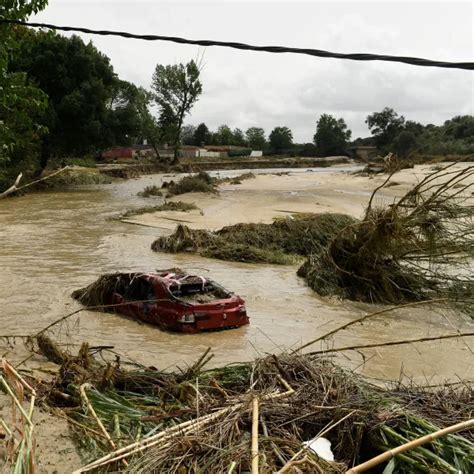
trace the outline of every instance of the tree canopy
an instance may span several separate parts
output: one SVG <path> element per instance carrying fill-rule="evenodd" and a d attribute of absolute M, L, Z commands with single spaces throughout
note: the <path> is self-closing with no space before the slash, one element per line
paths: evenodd
<path fill-rule="evenodd" d="M 386 107 L 380 112 L 375 112 L 368 116 L 367 117 L 366 122 L 375 140 L 376 146 L 383 150 L 387 147 L 402 130 L 405 123 L 405 118 L 401 116 L 391 108 Z"/>
<path fill-rule="evenodd" d="M 42 141 L 42 167 L 46 166 L 48 155 L 67 155 L 91 153 L 102 147 L 117 141 L 117 137 L 125 137 L 128 131 L 135 132 L 138 124 L 130 105 L 136 91 L 135 87 L 117 78 L 108 58 L 98 51 L 92 43 L 86 44 L 78 36 L 66 37 L 50 32 L 36 32 L 28 31 L 22 37 L 18 47 L 12 56 L 10 67 L 10 71 L 28 71 L 28 79 L 43 91 L 48 97 L 48 106 L 40 121 L 48 130 Z M 128 127 L 122 120 L 128 121 Z"/>
<path fill-rule="evenodd" d="M 178 161 L 178 156 L 181 134 L 184 118 L 190 111 L 202 92 L 202 84 L 199 78 L 200 74 L 199 66 L 192 60 L 186 64 L 166 65 L 158 64 L 155 69 L 152 81 L 152 88 L 155 100 L 161 112 L 167 111 L 168 116 L 174 115 L 175 119 L 175 128 L 174 137 L 172 141 L 175 151 L 174 163 Z"/>
<path fill-rule="evenodd" d="M 193 139 L 194 143 L 194 145 L 199 146 L 200 146 L 204 144 L 209 144 L 211 141 L 211 133 L 205 123 L 200 123 L 197 127 L 194 133 Z"/>
<path fill-rule="evenodd" d="M 347 126 L 345 122 L 342 118 L 337 119 L 330 115 L 323 113 L 317 123 L 317 128 L 314 137 L 314 142 L 317 147 L 318 153 L 323 156 L 340 155 L 346 153 L 348 142 L 351 136 L 351 131 L 347 129 Z"/>
<path fill-rule="evenodd" d="M 265 132 L 263 128 L 255 127 L 251 127 L 246 130 L 246 138 L 248 146 L 254 150 L 263 150 L 267 144 L 265 136 Z"/>
<path fill-rule="evenodd" d="M 269 142 L 271 147 L 276 153 L 280 153 L 284 150 L 291 149 L 293 142 L 293 138 L 291 130 L 287 127 L 275 127 L 272 131 L 269 136 Z"/>
<path fill-rule="evenodd" d="M 27 74 L 23 71 L 12 71 L 10 67 L 10 55 L 18 46 L 18 32 L 24 32 L 26 28 L 5 24 L 0 24 L 0 112 L 0 165 L 9 162 L 9 169 L 15 171 L 15 163 L 11 162 L 17 156 L 30 156 L 29 149 L 37 145 L 41 136 L 45 131 L 37 120 L 47 106 L 47 96 L 33 84 L 28 82 Z M 0 2 L 0 17 L 23 20 L 45 8 L 48 0 L 17 0 Z M 0 171 L 0 181 L 6 178 L 6 174 Z"/>

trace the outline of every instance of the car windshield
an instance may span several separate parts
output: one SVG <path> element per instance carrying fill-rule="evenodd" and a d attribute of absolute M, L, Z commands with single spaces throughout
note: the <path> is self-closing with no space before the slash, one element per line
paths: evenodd
<path fill-rule="evenodd" d="M 220 285 L 213 281 L 202 277 L 190 277 L 183 280 L 172 283 L 169 287 L 170 293 L 175 297 L 186 301 L 202 303 L 210 302 L 216 300 L 229 298 L 233 294 L 226 290 Z"/>

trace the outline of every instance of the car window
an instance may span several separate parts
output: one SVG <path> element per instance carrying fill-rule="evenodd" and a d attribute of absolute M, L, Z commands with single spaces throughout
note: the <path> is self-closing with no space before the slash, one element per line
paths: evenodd
<path fill-rule="evenodd" d="M 134 278 L 130 284 L 127 291 L 126 298 L 131 301 L 141 301 L 155 299 L 155 295 L 153 285 L 148 281 L 142 278 Z"/>

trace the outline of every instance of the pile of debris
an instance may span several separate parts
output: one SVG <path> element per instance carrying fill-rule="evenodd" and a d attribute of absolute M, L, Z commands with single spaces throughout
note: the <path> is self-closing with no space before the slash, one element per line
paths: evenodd
<path fill-rule="evenodd" d="M 59 410 L 69 421 L 76 440 L 89 463 L 75 473 L 113 469 L 128 472 L 244 472 L 293 472 L 297 467 L 305 472 L 339 473 L 399 446 L 452 425 L 448 433 L 473 426 L 473 421 L 457 424 L 469 419 L 474 408 L 472 386 L 446 387 L 431 391 L 411 386 L 378 387 L 359 376 L 338 366 L 328 358 L 314 355 L 283 354 L 204 371 L 204 366 L 212 357 L 208 350 L 193 366 L 178 372 L 162 372 L 154 367 L 128 366 L 117 355 L 107 363 L 106 348 L 93 348 L 84 343 L 76 357 L 65 353 L 46 337 L 42 335 L 38 340 L 40 351 L 60 365 L 59 373 L 52 383 L 33 382 L 39 397 L 44 403 Z M 403 448 L 403 453 L 390 461 L 390 472 L 473 472 L 473 431 L 466 430 L 464 436 L 448 434 L 422 446 L 414 442 Z M 350 472 L 364 472 L 356 467 Z"/>
<path fill-rule="evenodd" d="M 253 223 L 228 226 L 214 232 L 202 230 L 193 230 L 184 225 L 178 225 L 175 232 L 171 236 L 161 237 L 153 242 L 152 249 L 156 251 L 169 252 L 197 252 L 204 256 L 227 260 L 258 263 L 289 264 L 293 263 L 312 253 L 318 253 L 345 227 L 356 221 L 347 215 L 323 213 L 324 214 L 303 214 L 275 220 L 272 224 Z"/>
<path fill-rule="evenodd" d="M 472 303 L 474 296 L 474 284 L 469 270 L 474 254 L 474 228 L 472 224 L 474 209 L 469 203 L 474 167 L 452 168 L 448 166 L 429 174 L 403 196 L 392 204 L 379 207 L 373 205 L 377 192 L 389 183 L 389 179 L 374 191 L 362 220 L 345 228 L 330 243 L 324 251 L 309 257 L 298 273 L 307 280 L 308 284 L 321 295 L 338 295 L 345 298 L 368 302 L 397 303 L 438 298 L 444 298 Z"/>

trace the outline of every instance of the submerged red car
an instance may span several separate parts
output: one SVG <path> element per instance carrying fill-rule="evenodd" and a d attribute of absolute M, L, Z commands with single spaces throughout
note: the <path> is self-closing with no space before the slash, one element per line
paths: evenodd
<path fill-rule="evenodd" d="M 75 291 L 72 296 L 87 306 L 114 305 L 103 309 L 124 314 L 132 318 L 170 330 L 188 333 L 196 333 L 202 331 L 240 327 L 249 323 L 244 300 L 240 297 L 226 290 L 220 285 L 207 277 L 187 274 L 181 271 L 163 271 L 150 273 L 120 273 L 105 275 L 84 289 Z"/>

